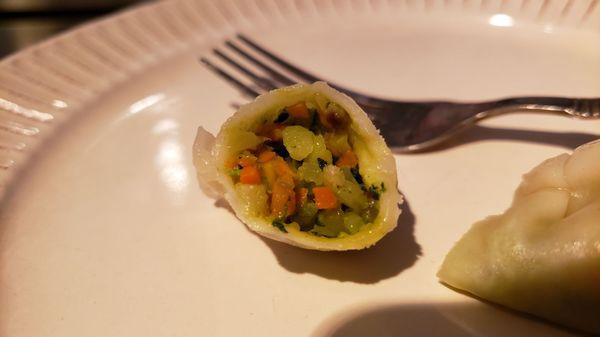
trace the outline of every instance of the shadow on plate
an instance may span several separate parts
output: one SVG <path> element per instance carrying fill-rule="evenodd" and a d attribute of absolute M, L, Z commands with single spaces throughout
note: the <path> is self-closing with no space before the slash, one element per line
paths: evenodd
<path fill-rule="evenodd" d="M 483 336 L 488 337 L 529 337 L 533 336 L 556 337 L 563 337 L 582 336 L 581 333 L 573 332 L 535 318 L 485 303 L 475 301 L 458 303 L 434 303 L 386 305 L 375 307 L 360 308 L 343 312 L 332 317 L 321 323 L 312 337 L 360 337 L 367 336 L 390 337 L 429 337 L 434 336 L 457 337 Z"/>
<path fill-rule="evenodd" d="M 596 134 L 580 132 L 559 132 L 515 129 L 488 127 L 475 125 L 451 140 L 422 153 L 445 150 L 464 145 L 484 141 L 497 140 L 544 144 L 549 145 L 557 146 L 572 150 L 581 145 L 600 138 L 600 134 Z"/>
<path fill-rule="evenodd" d="M 273 252 L 281 266 L 292 273 L 310 273 L 324 278 L 342 281 L 347 281 L 366 284 L 375 283 L 381 280 L 393 277 L 413 265 L 421 254 L 421 246 L 416 242 L 414 234 L 415 218 L 406 199 L 403 205 L 401 205 L 402 213 L 399 218 L 396 229 L 387 235 L 373 247 L 359 251 L 335 252 L 327 252 L 308 250 L 295 247 L 272 240 L 260 237 Z"/>

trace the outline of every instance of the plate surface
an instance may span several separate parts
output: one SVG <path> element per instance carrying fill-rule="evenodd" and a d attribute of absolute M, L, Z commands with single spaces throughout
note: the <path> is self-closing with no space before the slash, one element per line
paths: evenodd
<path fill-rule="evenodd" d="M 197 125 L 214 132 L 245 98 L 197 63 L 197 58 L 240 31 L 306 68 L 343 85 L 380 96 L 413 99 L 484 99 L 514 95 L 600 96 L 600 10 L 594 1 L 273 1 L 169 1 L 143 6 L 80 28 L 0 62 L 0 182 L 2 192 L 0 242 L 0 336 L 434 336 L 571 336 L 569 331 L 467 297 L 438 284 L 435 274 L 446 252 L 474 221 L 507 208 L 521 175 L 545 159 L 599 137 L 600 123 L 529 114 L 516 114 L 489 120 L 439 151 L 415 155 L 397 155 L 399 187 L 407 201 L 397 229 L 372 248 L 361 252 L 327 253 L 302 250 L 267 240 L 250 233 L 221 202 L 210 200 L 198 190 L 190 150 Z"/>

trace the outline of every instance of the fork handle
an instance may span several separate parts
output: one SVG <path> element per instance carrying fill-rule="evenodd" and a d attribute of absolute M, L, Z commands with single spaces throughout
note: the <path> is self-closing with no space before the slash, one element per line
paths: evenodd
<path fill-rule="evenodd" d="M 574 98 L 552 97 L 517 97 L 515 98 L 509 98 L 491 102 L 487 102 L 481 103 L 481 111 L 486 110 L 493 114 L 511 111 L 529 111 L 560 114 L 567 114 L 574 117 L 581 118 L 600 118 L 600 98 Z"/>

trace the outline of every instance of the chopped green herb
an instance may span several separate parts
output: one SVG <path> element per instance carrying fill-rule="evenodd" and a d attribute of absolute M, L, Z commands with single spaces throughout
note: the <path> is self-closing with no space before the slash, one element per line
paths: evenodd
<path fill-rule="evenodd" d="M 378 186 L 374 184 L 370 185 L 367 191 L 368 192 L 373 196 L 373 199 L 378 200 L 379 200 L 381 194 L 385 192 L 386 190 L 386 188 L 383 182 Z"/>
<path fill-rule="evenodd" d="M 374 185 L 370 185 L 368 189 L 368 191 L 373 197 L 373 199 L 378 200 L 379 200 L 380 196 L 380 194 L 384 192 L 384 186 L 382 183 L 381 187 Z"/>
<path fill-rule="evenodd" d="M 240 176 L 241 170 L 239 167 L 235 167 L 229 171 L 229 175 L 234 178 L 238 178 Z"/>
<path fill-rule="evenodd" d="M 361 177 L 358 167 L 359 166 L 355 166 L 350 169 L 352 175 L 356 181 L 360 186 L 364 188 L 364 182 L 362 176 Z"/>
<path fill-rule="evenodd" d="M 283 109 L 282 111 L 274 121 L 274 123 L 280 124 L 286 121 L 289 117 L 290 116 L 286 109 Z"/>
<path fill-rule="evenodd" d="M 288 233 L 285 227 L 285 225 L 282 221 L 278 220 L 274 220 L 272 223 L 273 226 L 277 228 L 282 232 L 284 233 Z"/>

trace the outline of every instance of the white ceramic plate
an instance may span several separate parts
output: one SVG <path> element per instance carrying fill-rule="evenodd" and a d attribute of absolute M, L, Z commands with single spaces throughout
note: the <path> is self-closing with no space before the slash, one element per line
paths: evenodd
<path fill-rule="evenodd" d="M 0 182 L 2 189 L 0 244 L 0 336 L 435 336 L 570 336 L 571 332 L 461 295 L 438 283 L 435 274 L 446 252 L 474 220 L 505 210 L 521 175 L 541 161 L 598 136 L 600 123 L 552 116 L 512 115 L 491 120 L 457 140 L 451 147 L 427 154 L 397 156 L 399 187 L 408 200 L 398 227 L 375 247 L 362 252 L 326 253 L 302 250 L 266 240 L 249 232 L 224 206 L 205 197 L 197 187 L 190 151 L 197 126 L 202 125 L 214 132 L 233 111 L 230 104 L 244 102 L 235 90 L 198 64 L 197 58 L 236 32 L 243 32 L 289 59 L 343 85 L 382 96 L 411 99 L 483 99 L 514 95 L 600 96 L 600 5 L 595 1 L 325 1 L 172 1 L 146 5 L 79 28 L 0 62 Z"/>

